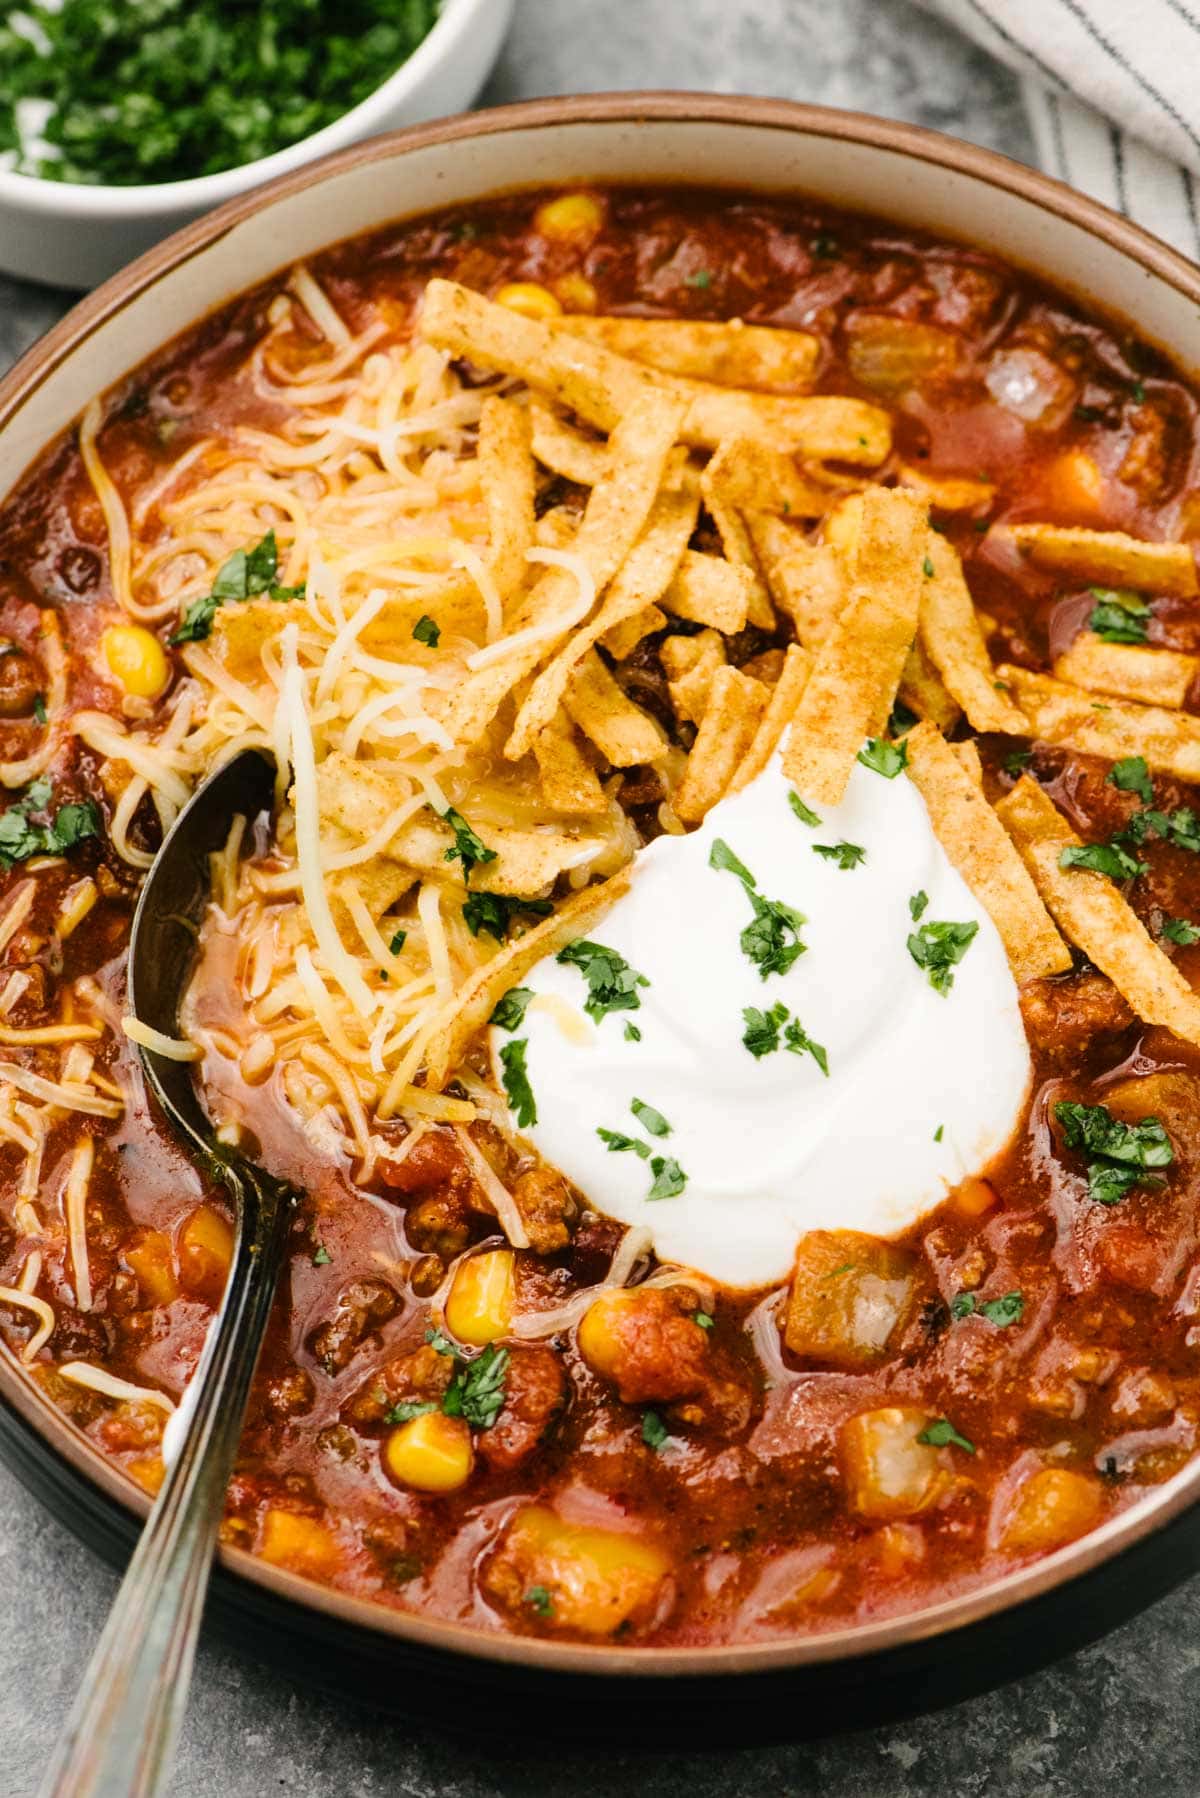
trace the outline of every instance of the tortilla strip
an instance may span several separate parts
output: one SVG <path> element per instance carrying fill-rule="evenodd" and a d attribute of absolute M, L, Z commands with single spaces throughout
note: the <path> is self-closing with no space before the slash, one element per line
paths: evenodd
<path fill-rule="evenodd" d="M 689 550 L 683 556 L 674 579 L 662 597 L 662 606 L 673 615 L 686 621 L 702 624 L 727 634 L 735 633 L 745 627 L 754 582 L 749 570 L 716 557 Z"/>
<path fill-rule="evenodd" d="M 739 318 L 721 322 L 646 319 L 572 314 L 553 321 L 552 328 L 588 338 L 617 353 L 668 374 L 687 377 L 736 388 L 791 391 L 809 387 L 820 356 L 820 341 L 808 333 L 775 327 L 746 325 Z"/>
<path fill-rule="evenodd" d="M 1052 573 L 1065 575 L 1085 586 L 1091 582 L 1176 597 L 1193 597 L 1200 591 L 1191 545 L 1183 543 L 1143 541 L 1120 532 L 1105 532 L 1041 524 L 1013 525 L 1011 534 L 1019 549 L 1038 567 Z"/>
<path fill-rule="evenodd" d="M 569 715 L 614 767 L 635 766 L 659 760 L 669 749 L 668 741 L 656 722 L 624 693 L 595 650 L 589 650 L 574 669 L 563 702 Z"/>
<path fill-rule="evenodd" d="M 608 470 L 592 490 L 570 550 L 579 557 L 599 592 L 617 572 L 643 530 L 660 485 L 665 464 L 678 432 L 682 407 L 670 396 L 649 388 L 641 392 L 610 438 Z M 447 702 L 442 722 L 458 742 L 477 740 L 512 687 L 551 652 L 559 637 L 572 627 L 570 613 L 578 594 L 578 580 L 569 570 L 550 566 L 506 622 L 510 635 L 566 621 L 469 675 Z"/>
<path fill-rule="evenodd" d="M 556 712 L 578 664 L 603 634 L 657 601 L 671 583 L 697 522 L 699 497 L 678 491 L 658 493 L 641 536 L 611 583 L 601 605 L 586 624 L 574 631 L 545 668 L 538 674 L 521 706 L 504 752 L 508 760 L 519 760 Z"/>
<path fill-rule="evenodd" d="M 536 897 L 562 873 L 585 863 L 598 840 L 585 829 L 563 824 L 555 827 L 483 826 L 478 833 L 497 858 L 481 866 L 476 885 L 510 896 Z M 407 777 L 393 773 L 386 765 L 354 760 L 335 750 L 317 769 L 318 801 L 321 816 L 361 843 L 375 834 L 412 789 Z M 404 867 L 449 883 L 463 883 L 462 861 L 446 861 L 446 850 L 453 847 L 453 832 L 429 809 L 400 826 L 387 843 L 382 855 Z"/>
<path fill-rule="evenodd" d="M 996 491 L 994 484 L 988 481 L 962 477 L 939 477 L 928 474 L 920 468 L 902 463 L 897 473 L 901 484 L 918 492 L 927 502 L 932 510 L 943 511 L 970 510 L 993 501 Z"/>
<path fill-rule="evenodd" d="M 1026 774 L 995 808 L 1063 933 L 1109 978 L 1144 1022 L 1161 1025 L 1185 1041 L 1200 1043 L 1200 1001 L 1169 958 L 1158 947 L 1113 883 L 1105 876 L 1086 869 L 1059 867 L 1062 850 L 1082 842 L 1035 780 Z"/>
<path fill-rule="evenodd" d="M 788 646 L 779 678 L 773 688 L 752 740 L 727 787 L 728 792 L 740 791 L 765 769 L 793 718 L 812 668 L 812 656 L 797 644 Z"/>
<path fill-rule="evenodd" d="M 533 453 L 539 462 L 556 474 L 584 486 L 594 486 L 603 475 L 607 462 L 607 443 L 601 439 L 589 437 L 570 423 L 550 405 L 534 394 L 529 405 Z"/>
<path fill-rule="evenodd" d="M 481 486 L 488 518 L 490 574 L 505 608 L 527 572 L 527 553 L 534 541 L 535 476 L 529 419 L 526 411 L 512 400 L 491 395 L 483 403 L 480 415 L 477 451 Z"/>
<path fill-rule="evenodd" d="M 701 476 L 701 489 L 711 512 L 713 500 L 742 512 L 760 512 L 798 519 L 817 519 L 829 509 L 830 491 L 806 479 L 792 457 L 774 448 L 760 438 L 732 437 L 720 443 Z"/>
<path fill-rule="evenodd" d="M 983 772 L 981 758 L 974 739 L 968 739 L 963 741 L 952 743 L 948 746 L 960 764 L 966 771 L 976 786 L 983 788 Z"/>
<path fill-rule="evenodd" d="M 751 538 L 742 515 L 713 496 L 705 494 L 705 505 L 719 534 L 728 564 L 742 570 L 747 578 L 747 597 L 746 622 L 763 630 L 773 630 L 775 626 L 774 614 L 769 595 L 760 574 Z"/>
<path fill-rule="evenodd" d="M 1001 938 L 1017 983 L 1067 971 L 1072 965 L 1071 952 L 1056 929 L 1017 850 L 975 778 L 932 724 L 922 721 L 907 734 L 908 774 L 921 793 L 933 828 L 948 857 L 991 918 Z"/>
<path fill-rule="evenodd" d="M 800 642 L 810 649 L 816 649 L 834 628 L 847 600 L 841 561 L 831 545 L 802 541 L 774 564 L 772 591 L 781 610 L 791 618 Z"/>
<path fill-rule="evenodd" d="M 849 601 L 819 652 L 784 749 L 784 773 L 806 800 L 835 805 L 842 797 L 863 739 L 880 733 L 887 721 L 916 628 L 923 576 L 927 515 L 924 506 L 905 490 L 873 488 L 865 493 Z"/>
<path fill-rule="evenodd" d="M 1010 665 L 1000 665 L 996 672 L 1009 686 L 1027 719 L 1030 735 L 1113 761 L 1141 754 L 1152 770 L 1192 782 L 1200 780 L 1200 718 L 1164 709 L 1115 700 L 1099 702 L 1092 693 L 1053 678 Z"/>
<path fill-rule="evenodd" d="M 1026 721 L 1004 692 L 996 688 L 996 676 L 962 570 L 960 559 L 952 545 L 939 532 L 929 531 L 926 549 L 927 564 L 933 571 L 924 583 L 919 616 L 919 641 L 943 680 L 945 687 L 963 709 L 974 731 L 1021 735 L 1026 733 Z"/>
<path fill-rule="evenodd" d="M 1053 664 L 1056 678 L 1080 687 L 1146 704 L 1181 709 L 1192 684 L 1200 672 L 1200 657 L 1160 648 L 1108 642 L 1090 631 L 1083 631 Z"/>
<path fill-rule="evenodd" d="M 709 697 L 683 780 L 674 795 L 673 804 L 676 815 L 685 823 L 699 823 L 707 813 L 729 791 L 736 772 L 752 746 L 756 732 L 768 702 L 768 689 L 761 683 L 726 664 L 718 668 L 713 677 Z"/>
<path fill-rule="evenodd" d="M 611 432 L 646 388 L 675 395 L 687 409 L 679 435 L 687 444 L 710 449 L 729 436 L 765 436 L 778 446 L 815 458 L 877 466 L 891 450 L 891 422 L 887 412 L 866 402 L 835 395 L 790 398 L 731 389 L 654 372 L 598 344 L 515 313 L 455 283 L 437 277 L 426 285 L 421 320 L 425 340 L 458 356 L 522 379 L 601 431 Z"/>
<path fill-rule="evenodd" d="M 353 916 L 346 903 L 345 892 L 352 890 L 361 898 L 372 920 L 379 921 L 420 878 L 415 871 L 383 856 L 377 856 L 329 880 L 328 885 L 330 904 L 339 933 L 353 940 L 356 934 Z M 346 837 L 345 842 L 348 848 L 354 839 Z"/>
<path fill-rule="evenodd" d="M 586 934 L 629 886 L 631 872 L 625 868 L 602 883 L 586 888 L 565 901 L 550 917 L 523 936 L 505 945 L 492 959 L 476 970 L 453 996 L 436 1019 L 425 1050 L 425 1089 L 439 1091 L 453 1069 L 457 1067 L 473 1037 L 485 1026 L 499 1000 L 528 973 L 536 963 Z"/>
<path fill-rule="evenodd" d="M 919 718 L 930 721 L 944 733 L 950 731 L 961 717 L 961 708 L 946 687 L 917 635 L 906 659 L 898 693 L 899 700 Z"/>
<path fill-rule="evenodd" d="M 706 629 L 692 637 L 668 636 L 659 647 L 660 660 L 667 675 L 670 695 L 678 720 L 700 724 L 706 708 L 714 675 L 726 661 L 724 641 L 716 630 Z"/>
<path fill-rule="evenodd" d="M 587 761 L 576 741 L 571 722 L 561 708 L 533 743 L 533 751 L 538 767 L 543 796 L 548 806 L 555 810 L 596 816 L 607 812 L 608 804 L 596 772 Z"/>
<path fill-rule="evenodd" d="M 602 647 L 617 663 L 626 660 L 645 638 L 667 627 L 668 621 L 666 613 L 656 604 L 651 604 L 605 632 L 601 640 Z"/>

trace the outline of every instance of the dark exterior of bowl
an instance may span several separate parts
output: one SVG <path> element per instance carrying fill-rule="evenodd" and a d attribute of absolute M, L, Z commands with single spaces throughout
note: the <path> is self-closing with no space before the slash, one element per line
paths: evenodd
<path fill-rule="evenodd" d="M 222 1549 L 214 1572 L 207 1621 L 224 1639 L 297 1679 L 442 1729 L 510 1734 L 533 1698 L 542 1736 L 645 1745 L 768 1742 L 861 1728 L 957 1702 L 1072 1652 L 1125 1620 L 1200 1568 L 1199 1460 L 1092 1535 L 982 1589 L 911 1615 L 792 1640 L 708 1649 L 589 1646 L 493 1634 L 387 1609 L 311 1583 L 238 1550 Z M 1161 280 L 1200 309 L 1200 270 L 1135 226 L 1045 177 L 995 154 L 911 126 L 786 102 L 683 94 L 621 94 L 528 103 L 417 128 L 353 147 L 229 204 L 170 238 L 83 301 L 0 382 L 0 427 L 32 400 L 49 371 L 130 300 L 276 198 L 302 192 L 328 172 L 467 137 L 577 123 L 690 122 L 766 126 L 900 154 L 935 181 L 939 170 L 962 172 L 1097 236 L 1129 261 L 1131 274 Z M 149 1504 L 42 1395 L 10 1357 L 0 1355 L 0 1456 L 54 1515 L 114 1566 L 127 1559 Z M 1048 265 L 1032 271 L 1070 292 L 1070 271 Z"/>

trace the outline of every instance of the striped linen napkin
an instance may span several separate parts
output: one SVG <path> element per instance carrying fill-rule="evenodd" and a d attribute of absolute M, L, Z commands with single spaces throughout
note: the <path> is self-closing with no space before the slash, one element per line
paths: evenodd
<path fill-rule="evenodd" d="M 1200 62 L 1200 0 L 920 0 L 1018 73 L 1042 168 L 1133 219 L 1193 259 L 1200 260 L 1200 111 L 1196 104 Z"/>

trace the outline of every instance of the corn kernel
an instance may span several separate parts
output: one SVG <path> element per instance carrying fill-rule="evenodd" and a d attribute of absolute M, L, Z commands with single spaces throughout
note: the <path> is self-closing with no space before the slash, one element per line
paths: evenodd
<path fill-rule="evenodd" d="M 530 282 L 518 282 L 503 285 L 494 296 L 496 302 L 526 317 L 540 321 L 561 314 L 562 308 L 560 302 L 550 290 L 539 284 Z"/>
<path fill-rule="evenodd" d="M 219 1303 L 232 1261 L 234 1237 L 232 1227 L 224 1215 L 211 1205 L 203 1204 L 191 1213 L 181 1233 L 177 1250 L 182 1284 L 213 1305 Z"/>
<path fill-rule="evenodd" d="M 1044 1552 L 1081 1535 L 1098 1520 L 1101 1508 L 1100 1494 L 1095 1482 L 1086 1476 L 1064 1468 L 1043 1468 L 1025 1481 L 1020 1488 L 1004 1528 L 1002 1548 L 1017 1554 Z"/>
<path fill-rule="evenodd" d="M 997 1203 L 998 1196 L 994 1188 L 985 1180 L 971 1175 L 957 1187 L 950 1200 L 953 1209 L 963 1217 L 974 1218 L 982 1215 Z"/>
<path fill-rule="evenodd" d="M 620 1323 L 622 1313 L 626 1312 L 636 1303 L 631 1292 L 621 1289 L 613 1289 L 604 1293 L 591 1305 L 578 1325 L 577 1341 L 580 1352 L 592 1371 L 615 1381 L 624 1365 L 625 1353 Z"/>
<path fill-rule="evenodd" d="M 170 677 L 170 669 L 165 652 L 157 637 L 142 626 L 121 624 L 107 628 L 101 639 L 101 649 L 110 672 L 130 696 L 152 700 L 163 691 Z"/>
<path fill-rule="evenodd" d="M 598 293 L 591 281 L 578 272 L 572 271 L 559 277 L 554 283 L 554 292 L 565 311 L 575 313 L 595 313 L 598 305 Z"/>
<path fill-rule="evenodd" d="M 461 1262 L 455 1273 L 445 1305 L 445 1320 L 450 1331 L 458 1340 L 476 1346 L 484 1346 L 509 1331 L 514 1306 L 515 1288 L 512 1251 L 504 1249 L 483 1252 Z"/>
<path fill-rule="evenodd" d="M 337 1568 L 340 1558 L 337 1542 L 327 1527 L 314 1518 L 270 1507 L 263 1518 L 258 1554 L 262 1559 L 315 1579 L 328 1578 Z"/>
<path fill-rule="evenodd" d="M 464 1485 L 470 1476 L 474 1459 L 469 1426 L 461 1417 L 449 1417 L 437 1410 L 415 1416 L 394 1429 L 384 1442 L 383 1455 L 387 1471 L 400 1483 L 420 1491 L 439 1493 L 453 1491 Z"/>
<path fill-rule="evenodd" d="M 168 1304 L 179 1295 L 179 1283 L 175 1273 L 170 1239 L 164 1232 L 148 1230 L 135 1245 L 125 1251 L 124 1259 L 135 1275 L 143 1298 L 152 1306 Z"/>
<path fill-rule="evenodd" d="M 603 222 L 603 212 L 600 202 L 592 195 L 585 192 L 576 192 L 562 195 L 543 204 L 535 214 L 534 227 L 541 236 L 560 241 L 578 241 L 590 239 L 599 231 Z"/>

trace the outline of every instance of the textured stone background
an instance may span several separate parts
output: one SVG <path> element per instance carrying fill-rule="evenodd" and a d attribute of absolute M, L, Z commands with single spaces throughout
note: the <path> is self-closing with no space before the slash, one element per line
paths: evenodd
<path fill-rule="evenodd" d="M 609 1756 L 530 1753 L 501 1740 L 447 1743 L 298 1689 L 244 1659 L 202 1643 L 174 1788 L 180 1798 L 393 1798 L 558 1798 L 577 1791 L 595 1798 L 760 1798 L 820 1792 L 824 1798 L 1001 1798 L 1054 1798 L 1136 1790 L 1145 1798 L 1172 1798 L 1200 1791 L 1200 1760 L 1195 1723 L 1200 1663 L 1200 1586 L 1193 1584 L 1090 1651 L 1002 1692 L 901 1727 L 801 1747 L 652 1758 L 622 1754 L 619 1733 Z M 658 86 L 783 95 L 886 114 L 931 125 L 1021 157 L 1029 154 L 1029 140 L 1014 82 L 989 59 L 900 0 L 518 0 L 515 28 L 486 98 L 493 101 L 580 90 Z M 30 1798 L 114 1589 L 115 1581 L 0 1469 L 0 1796 Z M 66 308 L 63 296 L 0 279 L 0 366 L 19 353 Z M 515 1732 L 538 1720 L 514 1717 Z"/>

